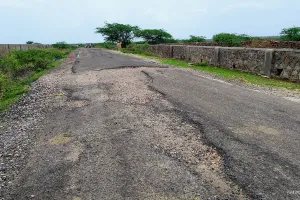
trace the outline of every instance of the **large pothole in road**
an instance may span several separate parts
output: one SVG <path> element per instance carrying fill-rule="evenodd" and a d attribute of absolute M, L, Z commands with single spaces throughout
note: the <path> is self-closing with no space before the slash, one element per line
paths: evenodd
<path fill-rule="evenodd" d="M 70 100 L 77 101 L 86 101 L 90 100 L 90 98 L 87 94 L 80 92 L 73 92 L 75 93 L 71 94 Z"/>
<path fill-rule="evenodd" d="M 66 98 L 66 105 L 70 108 L 78 108 L 83 107 L 89 105 L 90 101 L 91 101 L 91 97 L 80 88 L 76 89 L 72 88 L 64 88 L 63 90 L 65 94 Z"/>

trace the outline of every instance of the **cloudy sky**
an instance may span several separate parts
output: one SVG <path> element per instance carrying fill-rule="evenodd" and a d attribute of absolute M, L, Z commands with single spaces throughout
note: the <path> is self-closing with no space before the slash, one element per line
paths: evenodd
<path fill-rule="evenodd" d="M 255 36 L 266 36 L 278 35 L 282 28 L 296 26 L 300 26 L 300 0 L 149 0 L 145 1 L 141 0 L 0 0 L 0 43 L 24 43 L 29 40 L 42 43 L 54 43 L 60 41 L 65 41 L 69 43 L 88 42 L 99 42 L 104 40 L 100 35 L 94 33 L 96 27 L 103 26 L 105 21 L 111 23 L 116 22 L 137 25 L 143 28 L 162 28 L 168 31 L 176 38 L 185 38 L 191 35 L 199 35 L 211 38 L 214 34 L 222 32 L 239 33 L 243 33 Z"/>

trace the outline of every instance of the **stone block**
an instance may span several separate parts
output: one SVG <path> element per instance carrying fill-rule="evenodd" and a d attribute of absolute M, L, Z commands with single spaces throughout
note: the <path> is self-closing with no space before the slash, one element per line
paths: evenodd
<path fill-rule="evenodd" d="M 270 50 L 266 50 L 265 53 L 264 65 L 263 67 L 264 75 L 269 77 L 271 75 L 272 63 L 274 51 L 269 49 Z"/>

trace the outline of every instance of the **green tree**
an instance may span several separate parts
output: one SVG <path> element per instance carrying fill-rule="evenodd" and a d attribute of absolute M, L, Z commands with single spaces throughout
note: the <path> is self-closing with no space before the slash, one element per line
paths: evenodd
<path fill-rule="evenodd" d="M 33 44 L 35 42 L 31 41 L 27 41 L 26 44 Z"/>
<path fill-rule="evenodd" d="M 190 43 L 195 42 L 205 42 L 206 40 L 207 39 L 203 36 L 196 36 L 190 35 L 190 38 L 187 40 L 184 41 L 188 42 L 192 42 Z"/>
<path fill-rule="evenodd" d="M 253 39 L 249 36 L 245 34 L 237 35 L 238 34 L 224 33 L 220 33 L 213 36 L 213 41 L 217 42 L 218 43 L 223 43 L 229 46 L 236 46 L 243 42 L 252 40 Z"/>
<path fill-rule="evenodd" d="M 152 44 L 157 44 L 166 42 L 168 39 L 172 39 L 172 35 L 165 31 L 166 30 L 160 29 L 146 29 L 142 30 L 138 30 L 135 32 L 135 36 L 141 38 L 143 38 L 147 43 Z"/>
<path fill-rule="evenodd" d="M 131 42 L 134 37 L 134 32 L 135 32 L 140 29 L 139 28 L 138 26 L 134 26 L 127 24 L 112 23 L 112 24 L 105 22 L 105 26 L 96 28 L 96 32 L 94 33 L 99 33 L 103 35 L 101 36 L 104 36 L 105 41 L 110 42 L 118 42 L 122 41 L 122 47 L 125 47 Z"/>
<path fill-rule="evenodd" d="M 300 41 L 300 27 L 291 27 L 293 28 L 288 28 L 282 29 L 281 34 L 280 32 L 281 38 L 282 40 L 293 41 Z"/>

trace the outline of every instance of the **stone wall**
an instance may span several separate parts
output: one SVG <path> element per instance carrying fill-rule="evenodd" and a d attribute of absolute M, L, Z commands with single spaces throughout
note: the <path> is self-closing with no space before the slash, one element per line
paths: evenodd
<path fill-rule="evenodd" d="M 195 64 L 204 62 L 210 65 L 225 68 L 237 70 L 270 77 L 275 77 L 300 82 L 300 50 L 284 49 L 272 49 L 254 48 L 232 47 L 195 46 L 173 45 L 154 45 L 150 47 L 150 52 L 155 55 L 161 57 L 178 59 L 187 61 Z"/>
<path fill-rule="evenodd" d="M 201 42 L 183 43 L 170 43 L 167 45 L 174 45 L 193 46 L 215 46 L 230 47 L 228 46 L 234 47 L 238 47 L 257 48 L 262 48 L 281 49 L 300 49 L 300 41 L 284 41 L 264 40 L 260 39 L 258 40 L 253 40 L 240 43 L 235 43 L 231 44 L 227 43 L 205 42 Z"/>
<path fill-rule="evenodd" d="M 293 81 L 300 81 L 300 51 L 276 50 L 275 49 L 272 62 L 271 75 L 275 76 L 279 76 L 284 79 L 289 79 Z"/>
<path fill-rule="evenodd" d="M 51 48 L 51 45 L 37 44 L 0 44 L 0 56 L 2 56 L 7 55 L 10 51 L 17 50 L 24 50 L 40 48 Z"/>
<path fill-rule="evenodd" d="M 264 74 L 264 70 L 265 50 L 260 49 L 236 48 L 220 48 L 219 57 L 219 62 L 218 66 L 225 68 L 236 69 L 240 71 L 248 72 L 256 74 Z"/>
<path fill-rule="evenodd" d="M 207 47 L 199 48 L 194 46 L 190 46 L 189 48 L 188 46 L 188 57 L 190 62 L 195 63 L 202 63 L 204 62 L 210 65 L 217 65 L 217 61 L 215 58 L 215 54 L 217 50 L 216 49 L 211 47 Z"/>
<path fill-rule="evenodd" d="M 173 57 L 172 52 L 172 46 L 166 45 L 153 45 L 155 46 L 151 46 L 151 52 L 155 52 L 155 56 L 156 55 L 160 57 L 168 58 L 172 58 Z"/>

